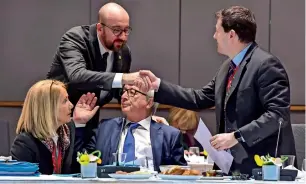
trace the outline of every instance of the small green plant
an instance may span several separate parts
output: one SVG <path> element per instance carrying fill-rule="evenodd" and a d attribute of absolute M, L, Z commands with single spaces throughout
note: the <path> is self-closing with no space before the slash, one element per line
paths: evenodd
<path fill-rule="evenodd" d="M 100 160 L 101 152 L 98 150 L 95 151 L 89 154 L 88 154 L 86 150 L 84 153 L 82 153 L 78 152 L 77 155 L 77 161 L 82 165 L 86 165 L 90 163 L 96 163 L 101 164 L 102 162 L 101 158 Z M 94 154 L 98 154 L 97 156 Z"/>
<path fill-rule="evenodd" d="M 261 166 L 266 165 L 283 165 L 281 164 L 289 158 L 285 156 L 281 156 L 281 158 L 277 157 L 277 158 L 272 157 L 268 154 L 269 155 L 263 156 L 256 155 L 255 154 L 254 159 L 257 165 L 261 167 Z"/>

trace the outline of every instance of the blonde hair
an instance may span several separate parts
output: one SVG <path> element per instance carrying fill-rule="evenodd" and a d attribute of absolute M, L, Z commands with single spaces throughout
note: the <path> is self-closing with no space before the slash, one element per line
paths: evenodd
<path fill-rule="evenodd" d="M 32 86 L 27 93 L 23 106 L 22 112 L 17 125 L 16 132 L 18 134 L 22 132 L 27 132 L 32 134 L 36 138 L 40 139 L 44 139 L 52 137 L 56 135 L 56 129 L 58 125 L 57 117 L 60 100 L 61 89 L 66 89 L 64 83 L 58 81 L 52 80 L 41 80 Z"/>
<path fill-rule="evenodd" d="M 199 122 L 199 118 L 198 113 L 190 110 L 174 107 L 173 107 L 169 110 L 169 114 L 168 121 L 170 125 L 182 130 L 187 131 L 194 131 L 197 129 Z M 174 126 L 175 125 L 177 126 Z"/>

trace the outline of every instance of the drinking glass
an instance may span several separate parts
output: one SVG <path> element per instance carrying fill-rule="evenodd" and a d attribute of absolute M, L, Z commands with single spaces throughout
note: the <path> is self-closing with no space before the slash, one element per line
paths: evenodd
<path fill-rule="evenodd" d="M 284 156 L 284 157 L 288 157 L 288 159 L 282 163 L 282 167 L 283 169 L 287 167 L 287 166 L 292 167 L 294 166 L 295 156 L 293 155 L 281 155 L 281 157 Z"/>
<path fill-rule="evenodd" d="M 192 155 L 199 156 L 200 154 L 199 147 L 190 147 L 189 150 L 189 155 L 192 156 Z"/>
<path fill-rule="evenodd" d="M 126 158 L 127 154 L 125 153 L 113 153 L 113 165 L 116 165 L 117 161 L 119 164 L 119 166 L 123 166 L 125 163 Z"/>

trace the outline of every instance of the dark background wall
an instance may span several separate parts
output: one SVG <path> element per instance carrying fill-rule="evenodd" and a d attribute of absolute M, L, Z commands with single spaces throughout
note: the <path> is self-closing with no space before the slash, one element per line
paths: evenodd
<path fill-rule="evenodd" d="M 214 14 L 217 10 L 233 5 L 243 5 L 254 11 L 258 27 L 257 40 L 258 44 L 278 57 L 286 67 L 290 80 L 292 105 L 305 105 L 305 60 L 304 56 L 305 26 L 305 1 L 297 0 L 194 0 L 117 0 L 130 14 L 131 24 L 133 31 L 129 38 L 129 45 L 132 51 L 132 71 L 143 69 L 150 69 L 158 76 L 166 80 L 187 87 L 200 88 L 211 80 L 224 59 L 216 51 L 216 43 L 213 37 L 216 22 Z M 56 0 L 52 1 L 30 0 L 3 0 L 0 4 L 0 41 L 0 84 L 1 88 L 0 101 L 23 101 L 28 88 L 36 81 L 45 78 L 61 36 L 71 27 L 86 24 L 91 24 L 97 22 L 97 13 L 100 7 L 108 1 L 104 0 L 70 0 L 62 1 Z M 6 144 L 0 147 L 0 155 L 5 155 L 9 153 L 9 144 L 14 140 L 16 124 L 21 111 L 21 107 L 0 107 L 0 120 L 7 120 L 0 123 L 0 132 L 1 138 Z M 215 134 L 215 115 L 213 110 L 200 111 L 200 115 L 211 131 Z M 103 118 L 120 116 L 120 109 L 102 109 L 100 113 Z M 291 115 L 292 123 L 304 123 L 305 113 L 292 111 Z M 167 110 L 161 110 L 156 113 L 162 116 L 167 116 Z"/>

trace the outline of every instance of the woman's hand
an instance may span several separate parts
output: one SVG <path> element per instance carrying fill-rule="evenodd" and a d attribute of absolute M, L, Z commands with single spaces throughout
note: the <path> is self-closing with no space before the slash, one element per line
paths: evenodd
<path fill-rule="evenodd" d="M 80 124 L 84 124 L 88 122 L 95 114 L 98 111 L 99 107 L 100 106 L 95 106 L 96 102 L 97 102 L 97 98 L 94 93 L 88 93 L 82 95 L 76 105 L 73 114 L 73 121 L 76 123 Z"/>
<path fill-rule="evenodd" d="M 169 124 L 165 118 L 153 115 L 152 118 L 153 120 L 159 123 L 163 123 L 164 124 L 169 125 Z"/>

